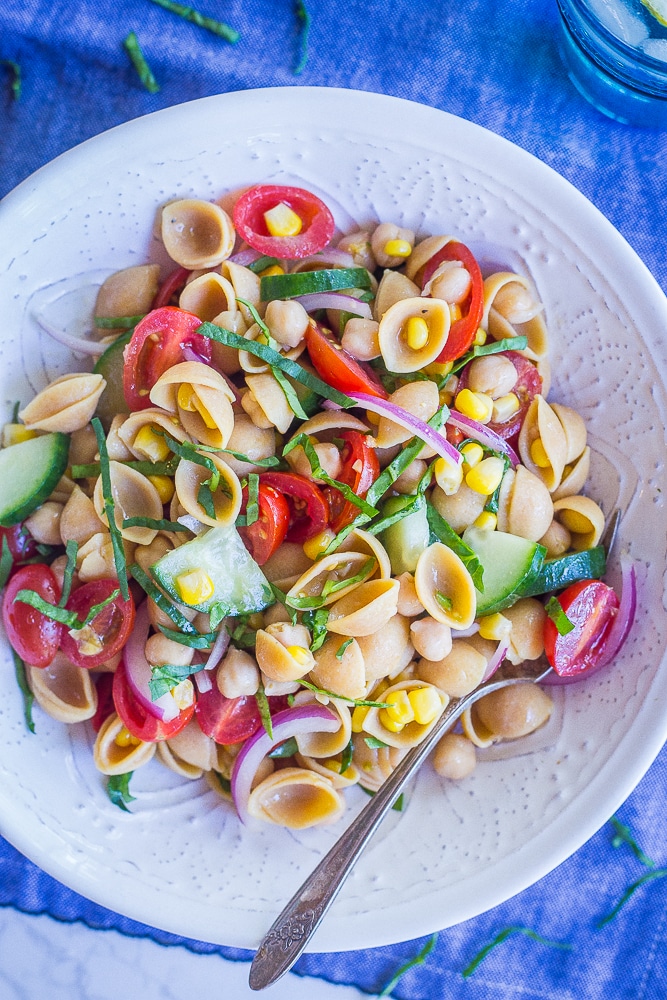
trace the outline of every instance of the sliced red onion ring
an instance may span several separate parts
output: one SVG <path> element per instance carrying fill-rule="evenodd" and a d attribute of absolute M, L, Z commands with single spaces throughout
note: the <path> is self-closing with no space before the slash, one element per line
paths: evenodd
<path fill-rule="evenodd" d="M 35 313 L 34 317 L 41 329 L 50 337 L 76 353 L 94 356 L 99 356 L 104 353 L 110 342 L 95 341 L 88 338 L 81 338 L 73 336 L 47 322 L 41 315 Z"/>
<path fill-rule="evenodd" d="M 311 703 L 307 705 L 286 709 L 277 713 L 272 720 L 273 740 L 263 728 L 245 741 L 234 763 L 231 778 L 231 794 L 240 819 L 245 823 L 248 818 L 248 802 L 254 778 L 264 757 L 276 746 L 292 736 L 315 732 L 334 732 L 340 727 L 340 719 L 324 706 L 318 703 Z"/>
<path fill-rule="evenodd" d="M 137 700 L 147 713 L 165 722 L 175 719 L 179 714 L 179 709 L 172 695 L 168 693 L 153 701 L 149 686 L 152 675 L 151 667 L 145 656 L 145 647 L 150 624 L 148 613 L 148 604 L 145 600 L 137 611 L 133 630 L 123 651 L 123 655 L 128 683 Z"/>
<path fill-rule="evenodd" d="M 237 252 L 229 257 L 228 260 L 233 263 L 246 267 L 258 260 L 262 255 L 251 248 L 247 248 Z"/>
<path fill-rule="evenodd" d="M 302 259 L 289 270 L 293 273 L 309 269 L 311 264 L 315 264 L 326 267 L 330 266 L 346 268 L 351 268 L 355 267 L 354 257 L 349 253 L 332 247 L 327 247 L 317 254 L 311 255 Z"/>
<path fill-rule="evenodd" d="M 331 292 L 315 292 L 294 298 L 309 312 L 322 309 L 329 310 L 338 310 L 352 313 L 365 319 L 372 319 L 372 312 L 368 303 L 363 302 L 355 297 Z"/>
<path fill-rule="evenodd" d="M 198 362 L 206 365 L 210 367 L 212 364 L 211 360 L 206 358 L 194 349 L 191 345 L 186 343 L 186 344 L 181 345 L 181 351 L 183 356 L 183 360 L 189 362 Z"/>
<path fill-rule="evenodd" d="M 204 668 L 193 675 L 199 692 L 204 694 L 212 689 L 212 680 L 207 668 Z"/>
<path fill-rule="evenodd" d="M 452 409 L 446 422 L 457 428 L 483 445 L 494 451 L 506 454 L 514 466 L 519 464 L 519 458 L 512 446 L 492 430 L 484 425 Z"/>
<path fill-rule="evenodd" d="M 206 664 L 206 671 L 212 671 L 220 662 L 227 651 L 230 641 L 230 636 L 223 624 L 211 649 Z"/>
<path fill-rule="evenodd" d="M 628 636 L 635 617 L 637 605 L 637 586 L 635 565 L 627 553 L 623 553 L 620 558 L 621 572 L 621 592 L 618 610 L 613 620 L 608 633 L 603 653 L 598 661 L 592 668 L 573 676 L 560 676 L 553 671 L 542 683 L 556 685 L 573 683 L 588 678 L 607 665 L 616 657 Z"/>
<path fill-rule="evenodd" d="M 363 393 L 349 392 L 348 395 L 366 409 L 385 417 L 400 425 L 426 443 L 444 459 L 449 462 L 458 465 L 462 462 L 462 455 L 449 443 L 444 435 L 404 409 L 389 401 Z"/>
<path fill-rule="evenodd" d="M 506 657 L 509 647 L 509 640 L 506 638 L 499 641 L 497 648 L 489 661 L 485 672 L 481 681 L 484 682 L 491 678 L 501 665 Z"/>

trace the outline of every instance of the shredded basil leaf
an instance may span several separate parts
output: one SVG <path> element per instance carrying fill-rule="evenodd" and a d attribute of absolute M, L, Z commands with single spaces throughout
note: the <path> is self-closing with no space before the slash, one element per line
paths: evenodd
<path fill-rule="evenodd" d="M 509 350 L 521 351 L 526 349 L 528 342 L 526 336 L 517 336 L 515 337 L 505 338 L 499 341 L 492 341 L 482 345 L 476 345 L 469 351 L 460 358 L 456 360 L 449 374 L 454 374 L 458 372 L 476 357 L 484 356 L 502 352 Z"/>
<path fill-rule="evenodd" d="M 275 456 L 271 456 L 264 458 L 253 458 L 226 448 L 219 448 L 214 451 L 230 454 L 239 461 L 244 462 L 262 468 L 273 468 L 282 464 L 279 458 Z"/>
<path fill-rule="evenodd" d="M 655 862 L 645 854 L 633 836 L 629 827 L 620 822 L 615 816 L 611 816 L 610 822 L 616 832 L 611 842 L 613 847 L 619 847 L 624 843 L 628 845 L 639 861 L 649 867 L 655 867 Z"/>
<path fill-rule="evenodd" d="M 163 635 L 172 640 L 184 646 L 195 649 L 207 650 L 211 648 L 215 642 L 217 637 L 217 633 L 213 631 L 207 633 L 185 634 L 177 630 L 158 624 L 158 628 Z"/>
<path fill-rule="evenodd" d="M 66 552 L 67 560 L 63 576 L 63 583 L 61 597 L 58 603 L 58 607 L 65 608 L 71 592 L 73 575 L 76 567 L 76 562 L 78 551 L 78 543 L 73 539 L 69 539 L 66 544 Z"/>
<path fill-rule="evenodd" d="M 415 496 L 406 496 L 404 506 L 392 514 L 387 515 L 365 529 L 371 534 L 376 535 L 408 516 L 422 509 L 426 503 L 425 498 L 420 494 Z"/>
<path fill-rule="evenodd" d="M 575 628 L 575 624 L 570 620 L 561 605 L 557 597 L 553 596 L 546 602 L 545 611 L 556 627 L 558 634 L 562 636 L 569 634 Z"/>
<path fill-rule="evenodd" d="M 438 933 L 434 933 L 414 958 L 411 959 L 400 967 L 391 979 L 381 991 L 377 997 L 388 997 L 393 991 L 400 979 L 411 969 L 424 963 L 435 947 L 438 937 Z"/>
<path fill-rule="evenodd" d="M 597 923 L 597 928 L 600 929 L 612 920 L 637 890 L 646 883 L 654 879 L 667 876 L 667 868 L 662 868 L 658 869 L 654 868 L 629 885 L 618 902 L 608 914 Z"/>
<path fill-rule="evenodd" d="M 313 610 L 305 611 L 302 616 L 302 623 L 310 630 L 312 638 L 310 649 L 313 653 L 320 649 L 324 643 L 327 637 L 327 624 L 329 616 L 329 610 L 323 607 Z"/>
<path fill-rule="evenodd" d="M 155 701 L 172 690 L 184 680 L 206 668 L 204 663 L 199 664 L 181 665 L 163 664 L 152 666 L 152 676 L 148 683 L 152 700 Z"/>
<path fill-rule="evenodd" d="M 378 511 L 376 507 L 356 495 L 349 485 L 338 481 L 330 477 L 321 466 L 317 454 L 308 434 L 300 433 L 290 440 L 283 450 L 283 457 L 299 446 L 303 449 L 310 465 L 313 477 L 323 482 L 339 491 L 347 501 L 357 507 L 365 515 L 367 519 L 371 519 L 377 515 Z"/>
<path fill-rule="evenodd" d="M 108 777 L 106 786 L 108 796 L 112 803 L 125 811 L 130 812 L 126 804 L 137 799 L 130 792 L 129 788 L 130 780 L 134 772 L 132 771 L 118 775 L 113 775 Z"/>
<path fill-rule="evenodd" d="M 152 0 L 150 1 L 190 22 L 222 38 L 231 44 L 235 44 L 240 38 L 239 32 L 227 24 L 216 19 L 203 15 L 192 7 L 177 3 L 172 0 Z"/>
<path fill-rule="evenodd" d="M 339 774 L 343 775 L 350 767 L 352 763 L 354 751 L 354 745 L 351 737 L 348 743 L 342 752 L 339 770 Z"/>
<path fill-rule="evenodd" d="M 122 523 L 123 528 L 143 527 L 159 531 L 181 532 L 190 530 L 186 525 L 166 519 L 159 519 L 141 516 L 133 516 L 135 517 L 125 518 Z"/>
<path fill-rule="evenodd" d="M 364 737 L 364 741 L 370 749 L 383 749 L 389 746 L 385 742 L 376 737 L 372 736 Z"/>
<path fill-rule="evenodd" d="M 308 415 L 305 411 L 294 388 L 289 381 L 287 377 L 278 366 L 272 366 L 272 373 L 283 392 L 286 398 L 288 405 L 292 411 L 299 419 L 304 420 L 308 419 Z"/>
<path fill-rule="evenodd" d="M 294 756 L 298 751 L 298 746 L 295 737 L 290 737 L 282 743 L 269 752 L 268 756 L 275 759 L 280 759 Z"/>
<path fill-rule="evenodd" d="M 160 88 L 147 62 L 140 45 L 137 37 L 134 31 L 130 31 L 123 42 L 123 46 L 129 57 L 131 62 L 139 77 L 141 83 L 147 91 L 153 94 L 159 92 Z"/>
<path fill-rule="evenodd" d="M 572 950 L 572 945 L 568 943 L 550 940 L 545 938 L 528 928 L 520 925 L 512 925 L 502 930 L 486 945 L 480 950 L 462 972 L 463 978 L 468 978 L 495 947 L 502 943 L 514 934 L 520 933 L 540 943 L 563 950 Z"/>
<path fill-rule="evenodd" d="M 437 603 L 444 611 L 449 612 L 453 609 L 453 600 L 449 597 L 440 591 L 435 591 L 435 599 Z"/>
<path fill-rule="evenodd" d="M 27 680 L 27 674 L 25 664 L 19 655 L 12 649 L 12 654 L 14 662 L 16 680 L 23 697 L 24 719 L 27 727 L 30 732 L 34 734 L 36 730 L 32 714 L 32 710 L 35 699 Z"/>
<path fill-rule="evenodd" d="M 483 577 L 483 567 L 477 555 L 460 537 L 431 503 L 427 503 L 427 518 L 430 532 L 434 540 L 441 542 L 457 554 L 464 564 L 472 579 L 475 587 L 482 594 L 484 590 Z"/>
<path fill-rule="evenodd" d="M 129 568 L 132 576 L 145 592 L 163 612 L 167 614 L 181 632 L 192 636 L 201 637 L 200 633 L 185 616 L 162 592 L 141 567 L 135 563 Z"/>
<path fill-rule="evenodd" d="M 98 417 L 93 417 L 91 423 L 96 436 L 100 461 L 100 471 L 104 508 L 110 532 L 116 571 L 123 600 L 127 601 L 129 597 L 126 560 L 124 551 L 122 535 L 116 523 L 115 506 L 111 485 L 109 459 L 104 431 L 101 422 Z"/>
<path fill-rule="evenodd" d="M 378 708 L 390 708 L 389 703 L 360 699 L 355 699 L 318 687 L 301 677 L 299 683 L 315 693 L 329 698 L 346 702 L 355 706 Z"/>
<path fill-rule="evenodd" d="M 9 578 L 13 565 L 13 559 L 6 535 L 3 534 L 0 559 L 0 589 L 4 588 Z"/>
<path fill-rule="evenodd" d="M 263 685 L 260 681 L 259 688 L 255 694 L 255 698 L 262 722 L 264 728 L 270 739 L 273 739 L 273 732 L 272 719 L 270 711 L 269 704 Z"/>
<path fill-rule="evenodd" d="M 221 602 L 216 602 L 209 608 L 209 618 L 210 626 L 213 631 L 217 630 L 222 621 L 229 615 L 229 608 Z"/>
<path fill-rule="evenodd" d="M 71 629 L 83 628 L 83 624 L 78 617 L 76 613 L 52 604 L 44 599 L 36 591 L 28 589 L 20 589 L 14 598 L 14 602 L 25 603 L 32 607 L 46 617 L 52 620 L 59 622 Z"/>
<path fill-rule="evenodd" d="M 300 75 L 305 68 L 308 58 L 308 43 L 311 24 L 311 17 L 302 0 L 296 0 L 295 7 L 295 13 L 299 30 L 300 39 L 299 42 L 299 57 L 293 71 L 293 75 Z"/>
<path fill-rule="evenodd" d="M 328 597 L 354 584 L 364 582 L 373 571 L 377 561 L 371 556 L 364 563 L 358 573 L 351 577 L 335 581 L 326 580 L 322 588 L 320 595 L 311 597 L 299 597 L 295 595 L 284 595 L 287 605 L 299 610 L 308 610 L 320 608 Z"/>
<path fill-rule="evenodd" d="M 336 652 L 335 656 L 340 662 L 344 655 L 346 650 L 351 644 L 354 640 L 350 637 L 343 642 Z"/>

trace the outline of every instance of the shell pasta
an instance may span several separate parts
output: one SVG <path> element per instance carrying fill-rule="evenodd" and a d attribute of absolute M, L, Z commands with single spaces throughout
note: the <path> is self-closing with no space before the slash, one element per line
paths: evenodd
<path fill-rule="evenodd" d="M 407 751 L 427 737 L 450 701 L 474 689 L 493 672 L 546 656 L 563 679 L 579 678 L 608 656 L 620 600 L 603 582 L 605 515 L 588 493 L 590 454 L 584 420 L 564 401 L 549 399 L 548 331 L 540 296 L 525 274 L 483 271 L 470 248 L 451 235 L 420 235 L 389 220 L 342 235 L 321 199 L 299 188 L 261 185 L 240 192 L 231 208 L 193 198 L 167 203 L 158 214 L 164 249 L 175 265 L 170 274 L 146 263 L 112 274 L 101 286 L 89 328 L 98 351 L 93 371 L 75 371 L 47 385 L 3 426 L 1 461 L 30 470 L 0 488 L 4 625 L 34 702 L 57 721 L 90 726 L 93 761 L 117 797 L 139 767 L 168 767 L 183 781 L 205 780 L 235 807 L 240 818 L 298 829 L 338 821 L 350 786 L 375 792 Z M 553 706 L 547 688 L 512 687 L 481 699 L 433 753 L 433 766 L 444 781 L 463 780 L 475 769 L 478 750 L 500 741 L 518 740 L 547 723 Z M 581 592 L 594 593 L 593 644 L 582 633 Z"/>

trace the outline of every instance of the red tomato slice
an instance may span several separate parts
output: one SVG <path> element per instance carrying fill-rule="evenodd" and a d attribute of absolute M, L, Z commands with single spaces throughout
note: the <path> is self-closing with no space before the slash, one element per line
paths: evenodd
<path fill-rule="evenodd" d="M 254 694 L 231 699 L 222 696 L 215 682 L 210 690 L 199 694 L 195 711 L 199 725 L 203 732 L 217 743 L 228 745 L 243 742 L 261 728 L 262 722 Z"/>
<path fill-rule="evenodd" d="M 212 348 L 210 339 L 195 333 L 202 321 L 193 314 L 171 306 L 164 306 L 149 313 L 138 323 L 124 352 L 124 364 L 123 387 L 126 401 L 131 410 L 135 411 L 151 406 L 149 395 L 150 390 L 164 372 L 183 360 L 183 347 L 190 347 L 206 361 L 210 361 Z"/>
<path fill-rule="evenodd" d="M 159 287 L 152 304 L 151 309 L 154 310 L 170 305 L 173 297 L 183 289 L 192 271 L 183 267 L 178 267 L 169 275 Z"/>
<path fill-rule="evenodd" d="M 195 709 L 195 703 L 180 712 L 176 718 L 168 722 L 164 722 L 147 712 L 136 700 L 129 687 L 124 664 L 122 660 L 113 676 L 112 694 L 116 712 L 126 728 L 132 735 L 144 742 L 155 742 L 168 739 L 174 736 L 184 728 L 193 716 Z"/>
<path fill-rule="evenodd" d="M 290 525 L 285 537 L 287 541 L 301 543 L 317 535 L 328 525 L 328 508 L 325 498 L 317 485 L 296 473 L 274 472 L 260 473 L 260 483 L 271 486 L 284 496 L 290 508 Z"/>
<path fill-rule="evenodd" d="M 10 579 L 5 589 L 2 606 L 2 614 L 4 625 L 10 644 L 22 660 L 33 667 L 46 668 L 52 661 L 60 644 L 62 625 L 25 603 L 13 601 L 20 589 L 34 590 L 42 599 L 52 604 L 57 604 L 60 598 L 60 589 L 54 575 L 49 567 L 42 564 L 31 564 L 18 569 Z"/>
<path fill-rule="evenodd" d="M 484 309 L 483 278 L 477 260 L 467 246 L 457 241 L 453 241 L 447 244 L 428 261 L 423 270 L 422 288 L 429 281 L 438 266 L 445 261 L 460 261 L 468 272 L 472 280 L 471 290 L 462 307 L 463 316 L 452 323 L 446 345 L 437 359 L 439 363 L 457 359 L 471 346 L 482 318 Z"/>
<path fill-rule="evenodd" d="M 388 394 L 370 366 L 355 359 L 341 347 L 330 331 L 311 320 L 305 338 L 310 359 L 318 374 L 326 383 L 342 392 L 357 392 L 369 394 L 387 400 Z"/>
<path fill-rule="evenodd" d="M 337 436 L 345 442 L 341 451 L 342 469 L 336 479 L 349 486 L 359 498 L 364 498 L 373 482 L 378 478 L 380 471 L 379 463 L 375 449 L 369 444 L 367 435 L 355 430 L 343 430 Z M 334 487 L 327 486 L 322 489 L 329 508 L 330 527 L 336 533 L 353 521 L 359 512 L 359 508 L 349 501 Z"/>
<path fill-rule="evenodd" d="M 550 617 L 546 619 L 544 629 L 545 653 L 550 664 L 558 675 L 564 677 L 577 677 L 591 671 L 596 665 L 604 652 L 607 636 L 619 606 L 619 599 L 613 590 L 604 582 L 597 580 L 584 580 L 573 584 L 564 590 L 558 597 L 561 607 L 574 628 L 564 635 L 559 634 L 557 627 Z"/>
<path fill-rule="evenodd" d="M 489 422 L 488 427 L 501 437 L 511 443 L 517 438 L 529 407 L 534 397 L 542 391 L 542 378 L 533 362 L 515 351 L 504 351 L 501 355 L 511 361 L 517 372 L 517 381 L 511 391 L 518 397 L 520 406 L 517 412 L 504 422 Z M 469 368 L 467 364 L 460 373 L 457 392 L 466 387 L 468 383 Z"/>
<path fill-rule="evenodd" d="M 98 675 L 95 682 L 96 686 L 98 701 L 98 705 L 94 716 L 91 721 L 94 731 L 98 732 L 105 721 L 115 710 L 112 691 L 113 685 L 114 674 L 110 672 L 105 672 Z"/>
<path fill-rule="evenodd" d="M 6 538 L 8 547 L 14 563 L 20 563 L 30 558 L 36 554 L 37 550 L 37 544 L 24 524 L 19 523 L 8 527 L 0 527 L 0 548 L 2 545 L 2 540 Z"/>
<path fill-rule="evenodd" d="M 290 517 L 290 509 L 287 499 L 273 487 L 266 483 L 260 483 L 258 490 L 259 517 L 252 525 L 239 527 L 238 531 L 246 547 L 255 561 L 261 566 L 267 561 L 284 540 L 289 527 Z M 248 496 L 248 488 L 243 487 L 241 513 L 245 515 Z"/>
<path fill-rule="evenodd" d="M 335 228 L 334 219 L 326 205 L 312 193 L 296 187 L 273 185 L 261 185 L 247 190 L 238 198 L 233 211 L 233 221 L 236 230 L 250 247 L 262 254 L 288 260 L 299 259 L 318 252 L 329 244 Z M 302 222 L 301 232 L 294 236 L 272 236 L 267 228 L 264 213 L 283 202 L 299 216 Z"/>
<path fill-rule="evenodd" d="M 130 592 L 128 601 L 124 601 L 120 594 L 100 611 L 85 628 L 79 631 L 63 629 L 60 647 L 71 662 L 80 667 L 92 669 L 107 661 L 123 648 L 133 628 L 135 617 L 135 604 Z M 85 583 L 74 591 L 67 602 L 66 609 L 75 612 L 80 619 L 84 619 L 93 606 L 106 600 L 119 586 L 115 579 L 103 579 Z M 93 652 L 87 652 L 92 646 Z"/>

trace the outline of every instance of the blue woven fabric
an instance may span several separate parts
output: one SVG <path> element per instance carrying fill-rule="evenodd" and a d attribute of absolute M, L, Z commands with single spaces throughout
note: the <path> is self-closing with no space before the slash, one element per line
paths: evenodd
<path fill-rule="evenodd" d="M 145 0 L 72 0 L 68 4 L 42 0 L 5 0 L 0 10 L 0 196 L 56 155 L 104 129 L 149 112 L 207 95 L 255 87 L 321 85 L 377 91 L 425 103 L 479 123 L 527 149 L 569 179 L 613 222 L 667 291 L 667 264 L 661 236 L 667 193 L 667 135 L 612 123 L 586 104 L 566 78 L 556 49 L 558 18 L 555 0 L 471 0 L 466 4 L 435 0 L 429 5 L 410 0 L 305 1 L 312 15 L 307 62 L 299 76 L 292 73 L 301 56 L 302 27 L 293 0 L 200 0 L 200 9 L 233 25 L 242 35 L 233 46 Z M 650 871 L 627 846 L 613 847 L 613 828 L 608 823 L 575 855 L 532 888 L 483 916 L 441 933 L 426 963 L 406 973 L 392 994 L 406 1000 L 510 998 L 564 1000 L 650 1000 L 667 996 L 667 881 L 656 878 L 642 886 L 613 921 L 600 930 L 596 926 L 631 882 Z M 245 960 L 249 953 L 183 939 L 134 922 L 91 903 L 57 883 L 0 840 L 0 905 L 150 938 L 160 943 Z M 399 966 L 426 944 L 423 940 L 355 953 L 304 956 L 296 971 L 377 993 Z M 665 750 L 618 814 L 657 865 L 667 864 L 663 822 L 667 785 L 667 754 Z M 504 927 L 525 925 L 549 939 L 573 945 L 562 951 L 517 933 L 492 951 L 469 980 L 460 974 L 476 952 Z M 121 44 L 130 29 L 135 31 L 161 89 L 153 95 L 142 87 Z M 22 67 L 21 100 L 12 99 L 12 61 Z"/>

